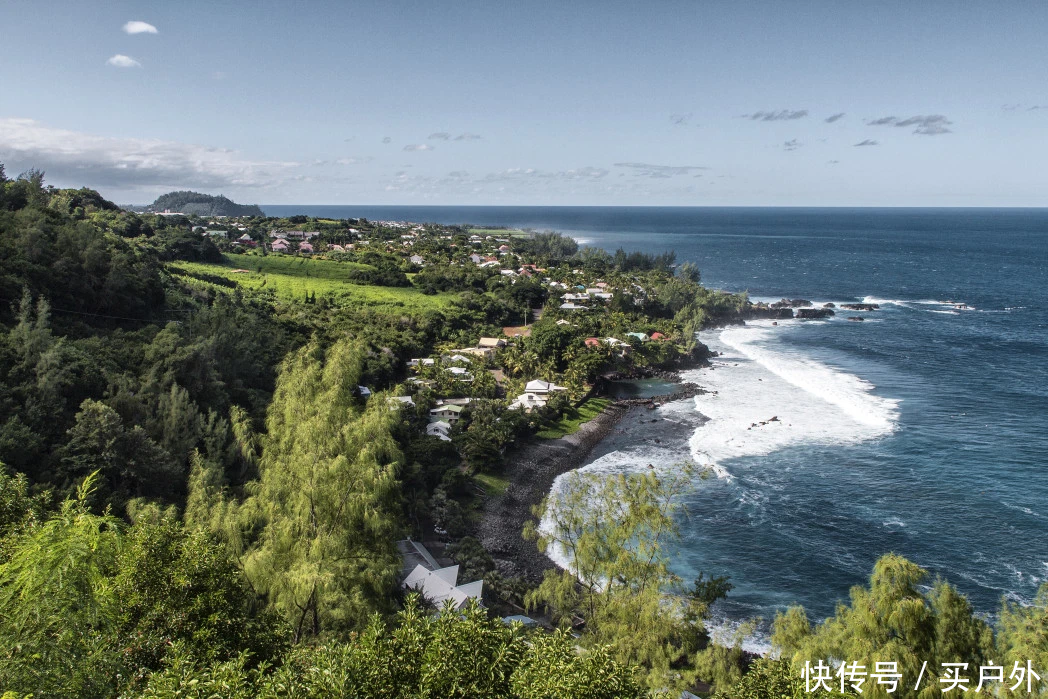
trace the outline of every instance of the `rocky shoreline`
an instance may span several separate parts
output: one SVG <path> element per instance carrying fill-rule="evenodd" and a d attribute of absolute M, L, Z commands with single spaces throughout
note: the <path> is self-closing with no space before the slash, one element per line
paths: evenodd
<path fill-rule="evenodd" d="M 593 449 L 612 432 L 617 423 L 632 409 L 653 409 L 668 402 L 690 398 L 705 391 L 695 383 L 681 383 L 677 390 L 669 394 L 615 401 L 593 419 L 581 425 L 576 433 L 552 440 L 535 439 L 518 447 L 506 457 L 506 475 L 511 483 L 503 494 L 485 499 L 475 535 L 494 560 L 499 572 L 506 577 L 520 577 L 534 584 L 540 582 L 546 570 L 555 568 L 555 564 L 537 549 L 535 542 L 523 540 L 522 533 L 525 523 L 533 518 L 532 509 L 548 495 L 557 476 L 581 467 Z"/>

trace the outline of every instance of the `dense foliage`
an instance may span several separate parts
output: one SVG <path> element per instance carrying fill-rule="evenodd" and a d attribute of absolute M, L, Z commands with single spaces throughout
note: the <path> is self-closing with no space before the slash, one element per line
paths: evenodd
<path fill-rule="evenodd" d="M 160 196 L 148 207 L 151 211 L 158 212 L 170 211 L 203 216 L 227 216 L 231 217 L 250 216 L 264 216 L 262 210 L 256 205 L 243 205 L 234 203 L 226 197 L 221 195 L 215 196 L 189 191 L 175 191 Z"/>

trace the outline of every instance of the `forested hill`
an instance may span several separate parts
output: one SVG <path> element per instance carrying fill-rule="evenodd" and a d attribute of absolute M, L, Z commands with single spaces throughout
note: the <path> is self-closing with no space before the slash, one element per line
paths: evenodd
<path fill-rule="evenodd" d="M 160 196 L 146 209 L 153 212 L 169 211 L 202 216 L 264 216 L 262 210 L 256 205 L 248 205 L 238 204 L 222 195 L 211 195 L 189 191 L 175 191 Z"/>

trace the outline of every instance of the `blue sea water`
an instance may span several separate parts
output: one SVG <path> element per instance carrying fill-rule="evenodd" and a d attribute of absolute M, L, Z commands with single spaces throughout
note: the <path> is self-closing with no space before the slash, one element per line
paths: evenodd
<path fill-rule="evenodd" d="M 686 578 L 701 572 L 730 576 L 735 588 L 719 612 L 729 621 L 760 615 L 766 620 L 789 604 L 802 603 L 814 618 L 827 616 L 853 585 L 864 583 L 877 557 L 894 550 L 955 584 L 982 614 L 994 615 L 1003 597 L 1027 602 L 1048 577 L 1048 210 L 928 209 L 782 209 L 423 207 L 296 207 L 294 213 L 554 229 L 608 250 L 677 251 L 677 260 L 697 262 L 707 285 L 769 299 L 801 297 L 822 303 L 872 302 L 881 305 L 875 312 L 840 311 L 829 321 L 766 322 L 704 332 L 701 339 L 720 353 L 712 369 L 688 374 L 712 393 L 654 411 L 636 411 L 593 453 L 588 469 L 614 471 L 669 466 L 687 460 L 710 466 L 714 476 L 697 482 L 688 499 L 681 546 L 673 553 L 675 569 Z M 293 213 L 283 207 L 264 207 L 268 213 Z"/>

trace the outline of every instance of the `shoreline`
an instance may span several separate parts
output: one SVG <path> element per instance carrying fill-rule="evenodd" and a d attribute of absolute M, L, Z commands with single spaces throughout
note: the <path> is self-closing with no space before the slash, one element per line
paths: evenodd
<path fill-rule="evenodd" d="M 514 449 L 506 458 L 505 476 L 511 481 L 504 493 L 485 500 L 475 534 L 494 561 L 500 574 L 507 577 L 518 576 L 533 584 L 541 582 L 545 571 L 557 568 L 556 564 L 538 549 L 535 542 L 525 540 L 522 535 L 525 523 L 533 517 L 531 509 L 549 495 L 554 481 L 560 475 L 582 467 L 590 453 L 610 434 L 621 419 L 634 409 L 651 409 L 671 401 L 681 400 L 706 392 L 696 384 L 681 382 L 675 392 L 650 397 L 616 400 L 592 420 L 582 424 L 577 432 L 552 440 L 535 439 Z"/>

